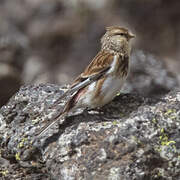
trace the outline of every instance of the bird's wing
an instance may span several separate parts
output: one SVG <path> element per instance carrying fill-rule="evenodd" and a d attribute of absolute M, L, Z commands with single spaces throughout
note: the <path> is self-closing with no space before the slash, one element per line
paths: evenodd
<path fill-rule="evenodd" d="M 71 88 L 76 86 L 78 84 L 89 78 L 94 77 L 94 78 L 91 79 L 97 79 L 95 78 L 96 76 L 98 77 L 102 75 L 100 74 L 105 74 L 109 69 L 113 60 L 113 54 L 111 54 L 107 52 L 103 51 L 100 51 L 94 58 L 90 64 L 88 66 L 83 73 L 82 73 L 76 78 L 72 84 Z"/>
<path fill-rule="evenodd" d="M 85 70 L 85 71 L 78 76 L 73 82 L 69 89 L 63 94 L 62 94 L 54 104 L 54 106 L 56 106 L 62 98 L 66 97 L 68 94 L 72 94 L 77 91 L 85 87 L 91 83 L 92 82 L 100 78 L 108 71 L 111 66 L 111 64 L 113 60 L 113 54 L 108 53 L 104 51 L 100 51 L 94 58 L 92 61 Z"/>

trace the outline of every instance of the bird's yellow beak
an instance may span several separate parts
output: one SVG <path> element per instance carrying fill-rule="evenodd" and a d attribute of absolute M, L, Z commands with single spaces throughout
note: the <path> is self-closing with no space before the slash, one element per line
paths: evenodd
<path fill-rule="evenodd" d="M 137 37 L 134 35 L 135 34 L 130 33 L 128 34 L 130 39 L 133 38 Z"/>

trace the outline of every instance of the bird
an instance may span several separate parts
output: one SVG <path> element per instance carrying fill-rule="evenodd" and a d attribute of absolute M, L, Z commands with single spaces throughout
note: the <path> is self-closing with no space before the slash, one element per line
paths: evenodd
<path fill-rule="evenodd" d="M 54 104 L 58 104 L 59 100 L 64 97 L 68 94 L 72 94 L 72 95 L 65 105 L 63 110 L 60 112 L 43 127 L 38 133 L 38 137 L 40 137 L 54 124 L 61 118 L 65 118 L 68 113 L 73 111 L 79 108 L 86 108 L 93 109 L 101 107 L 109 103 L 120 91 L 124 83 L 127 78 L 129 71 L 129 62 L 131 50 L 131 45 L 130 40 L 136 36 L 126 28 L 118 26 L 111 26 L 106 28 L 106 33 L 102 36 L 101 41 L 101 48 L 100 50 L 90 63 L 85 69 L 73 82 L 70 87 Z"/>

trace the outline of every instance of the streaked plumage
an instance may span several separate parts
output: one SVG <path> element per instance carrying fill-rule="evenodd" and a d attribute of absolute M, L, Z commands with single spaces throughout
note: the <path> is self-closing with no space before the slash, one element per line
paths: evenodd
<path fill-rule="evenodd" d="M 73 89 L 77 89 L 76 90 L 73 95 L 70 99 L 66 104 L 62 113 L 61 111 L 58 116 L 54 119 L 53 119 L 40 131 L 39 135 L 43 134 L 43 133 L 57 121 L 59 117 L 65 116 L 68 112 L 81 107 L 88 108 L 93 108 L 100 107 L 106 104 L 112 100 L 120 90 L 123 84 L 127 77 L 129 69 L 129 58 L 131 49 L 129 43 L 130 39 L 135 36 L 129 32 L 126 28 L 116 26 L 106 27 L 106 32 L 102 38 L 101 41 L 102 46 L 99 52 L 92 61 L 87 67 L 82 74 L 77 77 L 72 84 L 69 91 L 70 93 Z"/>

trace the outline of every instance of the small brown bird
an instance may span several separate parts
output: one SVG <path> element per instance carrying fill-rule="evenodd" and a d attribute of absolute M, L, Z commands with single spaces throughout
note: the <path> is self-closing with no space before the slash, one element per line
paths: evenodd
<path fill-rule="evenodd" d="M 92 61 L 87 67 L 84 72 L 79 75 L 72 84 L 70 88 L 64 96 L 68 93 L 74 93 L 65 106 L 63 111 L 61 112 L 44 127 L 42 129 L 38 134 L 40 137 L 48 129 L 57 121 L 59 117 L 64 117 L 68 113 L 78 108 L 92 108 L 101 107 L 110 102 L 117 94 L 120 90 L 127 77 L 129 70 L 129 58 L 131 49 L 130 44 L 130 39 L 136 37 L 125 28 L 117 26 L 106 27 L 106 32 L 101 40 L 101 49 Z"/>

